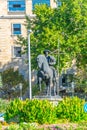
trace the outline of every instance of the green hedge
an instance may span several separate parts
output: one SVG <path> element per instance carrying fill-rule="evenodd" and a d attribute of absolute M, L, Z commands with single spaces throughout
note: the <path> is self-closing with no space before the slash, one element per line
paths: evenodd
<path fill-rule="evenodd" d="M 8 121 L 12 119 L 16 119 L 16 121 L 21 122 L 32 122 L 30 123 L 34 122 L 42 124 L 47 123 L 56 123 L 54 122 L 58 120 L 56 119 L 68 119 L 70 121 L 74 121 L 72 122 L 76 121 L 87 120 L 87 113 L 84 112 L 84 105 L 85 101 L 76 97 L 72 97 L 74 98 L 66 98 L 59 102 L 57 106 L 55 106 L 47 100 L 36 100 L 38 99 L 31 100 L 27 99 L 24 101 L 22 101 L 18 99 L 16 99 L 10 103 L 7 109 L 6 108 L 5 120 Z"/>
<path fill-rule="evenodd" d="M 64 119 L 68 119 L 70 121 L 74 121 L 87 120 L 87 113 L 84 112 L 84 106 L 85 100 L 81 99 L 77 97 L 74 97 L 70 98 L 66 98 L 64 99 L 60 102 L 59 103 L 57 106 L 56 110 L 56 114 L 58 118 Z"/>
<path fill-rule="evenodd" d="M 17 99 L 13 101 L 12 101 L 8 107 L 7 111 L 6 109 L 5 120 L 8 121 L 11 119 L 16 117 L 19 122 L 37 122 L 41 124 L 46 123 L 52 123 L 54 120 L 55 122 L 56 112 L 54 107 L 49 101 L 45 100 L 35 100 L 37 99 L 32 100 L 28 100 L 28 99 L 24 101 L 22 101 L 18 99 Z"/>

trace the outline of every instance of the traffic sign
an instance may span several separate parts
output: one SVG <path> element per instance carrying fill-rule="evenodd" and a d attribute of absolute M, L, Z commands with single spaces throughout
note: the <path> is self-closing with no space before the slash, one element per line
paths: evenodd
<path fill-rule="evenodd" d="M 87 103 L 85 103 L 84 106 L 84 111 L 87 112 Z"/>

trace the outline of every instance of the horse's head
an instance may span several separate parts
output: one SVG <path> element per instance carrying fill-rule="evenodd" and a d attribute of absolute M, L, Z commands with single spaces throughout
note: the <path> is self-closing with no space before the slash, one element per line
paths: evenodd
<path fill-rule="evenodd" d="M 44 73 L 49 75 L 52 76 L 52 72 L 53 72 L 51 68 L 50 68 L 46 58 L 45 56 L 40 54 L 40 55 L 37 56 L 37 61 L 39 69 L 44 72 Z"/>
<path fill-rule="evenodd" d="M 41 69 L 42 67 L 42 65 L 46 60 L 45 56 L 40 54 L 40 55 L 37 56 L 37 63 L 39 68 Z"/>

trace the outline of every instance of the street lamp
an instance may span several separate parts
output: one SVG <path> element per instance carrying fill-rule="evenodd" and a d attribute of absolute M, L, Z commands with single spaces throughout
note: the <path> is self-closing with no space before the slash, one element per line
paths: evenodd
<path fill-rule="evenodd" d="M 59 92 L 60 82 L 59 80 L 60 76 L 59 71 L 60 59 L 59 61 L 60 57 L 60 47 L 59 38 L 58 41 L 58 87 L 57 92 L 59 96 Z"/>
<path fill-rule="evenodd" d="M 31 61 L 30 48 L 30 35 L 32 31 L 29 29 L 28 32 L 28 69 L 29 77 L 28 75 L 29 81 L 29 98 L 32 99 L 32 95 L 31 84 Z"/>

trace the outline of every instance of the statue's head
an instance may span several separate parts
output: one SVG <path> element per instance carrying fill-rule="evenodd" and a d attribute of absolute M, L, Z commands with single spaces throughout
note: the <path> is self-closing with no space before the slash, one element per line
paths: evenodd
<path fill-rule="evenodd" d="M 47 55 L 51 52 L 50 51 L 46 49 L 46 50 L 43 51 L 44 54 Z"/>

